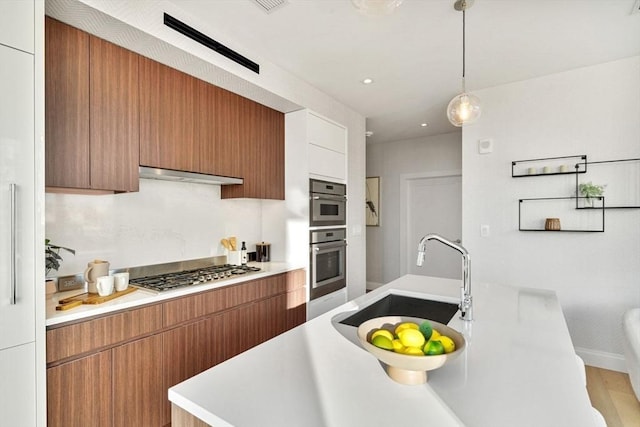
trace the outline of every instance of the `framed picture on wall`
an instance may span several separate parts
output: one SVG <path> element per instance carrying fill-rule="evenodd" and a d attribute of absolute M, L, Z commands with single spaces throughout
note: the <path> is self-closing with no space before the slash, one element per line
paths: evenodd
<path fill-rule="evenodd" d="M 366 214 L 366 226 L 380 226 L 380 177 L 366 177 L 366 200 L 365 204 Z"/>

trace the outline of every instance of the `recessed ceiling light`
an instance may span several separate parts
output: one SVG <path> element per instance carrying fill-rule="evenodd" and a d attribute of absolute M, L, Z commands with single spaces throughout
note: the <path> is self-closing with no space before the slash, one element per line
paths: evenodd
<path fill-rule="evenodd" d="M 428 123 L 421 123 L 421 125 L 419 126 L 423 127 L 427 127 L 428 125 Z"/>
<path fill-rule="evenodd" d="M 366 85 L 373 83 L 373 79 L 370 78 L 366 78 L 362 80 L 362 83 Z"/>

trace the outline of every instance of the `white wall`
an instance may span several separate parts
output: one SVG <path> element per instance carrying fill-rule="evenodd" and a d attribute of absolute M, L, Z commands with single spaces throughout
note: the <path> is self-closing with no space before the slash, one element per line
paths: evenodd
<path fill-rule="evenodd" d="M 640 56 L 478 91 L 484 109 L 479 122 L 463 129 L 463 239 L 473 258 L 473 280 L 555 290 L 561 302 L 574 345 L 588 364 L 624 371 L 622 351 L 621 316 L 627 308 L 640 306 L 640 209 L 606 210 L 606 231 L 602 233 L 554 233 L 518 231 L 518 198 L 571 196 L 576 178 L 561 176 L 511 179 L 511 161 L 568 155 L 587 154 L 590 161 L 640 157 Z M 495 150 L 490 154 L 477 154 L 477 140 L 493 138 Z M 490 225 L 491 236 L 480 238 L 480 224 Z M 629 182 L 638 190 L 639 182 Z"/>
<path fill-rule="evenodd" d="M 367 281 L 371 287 L 386 283 L 400 276 L 400 259 L 401 247 L 400 212 L 401 175 L 413 173 L 428 173 L 461 169 L 461 133 L 456 132 L 425 138 L 367 145 L 366 157 L 367 161 L 366 172 L 367 176 L 381 176 L 380 200 L 380 227 L 366 227 Z"/>

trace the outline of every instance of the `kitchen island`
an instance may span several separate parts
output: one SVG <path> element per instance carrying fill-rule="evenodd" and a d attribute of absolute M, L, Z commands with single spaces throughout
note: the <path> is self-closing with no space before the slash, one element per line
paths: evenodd
<path fill-rule="evenodd" d="M 450 364 L 429 373 L 428 384 L 410 386 L 398 384 L 388 377 L 377 359 L 360 347 L 354 338 L 355 328 L 338 323 L 354 312 L 391 293 L 456 303 L 461 281 L 421 276 L 406 275 L 181 383 L 169 389 L 173 426 L 185 425 L 181 420 L 189 420 L 215 426 L 345 426 L 417 425 L 485 427 L 517 426 L 554 427 L 588 427 L 594 425 L 589 397 L 581 379 L 569 333 L 556 295 L 552 291 L 479 283 L 473 283 L 475 321 L 465 322 L 455 316 L 448 325 L 463 333 L 467 341 L 466 351 Z"/>

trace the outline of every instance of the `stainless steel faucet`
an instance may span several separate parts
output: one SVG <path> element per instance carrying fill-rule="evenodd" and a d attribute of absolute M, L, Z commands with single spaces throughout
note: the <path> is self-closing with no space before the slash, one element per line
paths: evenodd
<path fill-rule="evenodd" d="M 461 287 L 461 301 L 459 307 L 461 314 L 460 318 L 465 321 L 469 321 L 473 320 L 472 307 L 471 285 L 470 276 L 471 269 L 470 262 L 470 256 L 467 250 L 461 245 L 459 241 L 455 242 L 449 240 L 437 234 L 426 234 L 420 241 L 418 247 L 418 251 L 417 266 L 422 266 L 424 262 L 427 241 L 432 240 L 438 241 L 458 251 L 462 254 L 462 265 L 463 283 Z"/>

